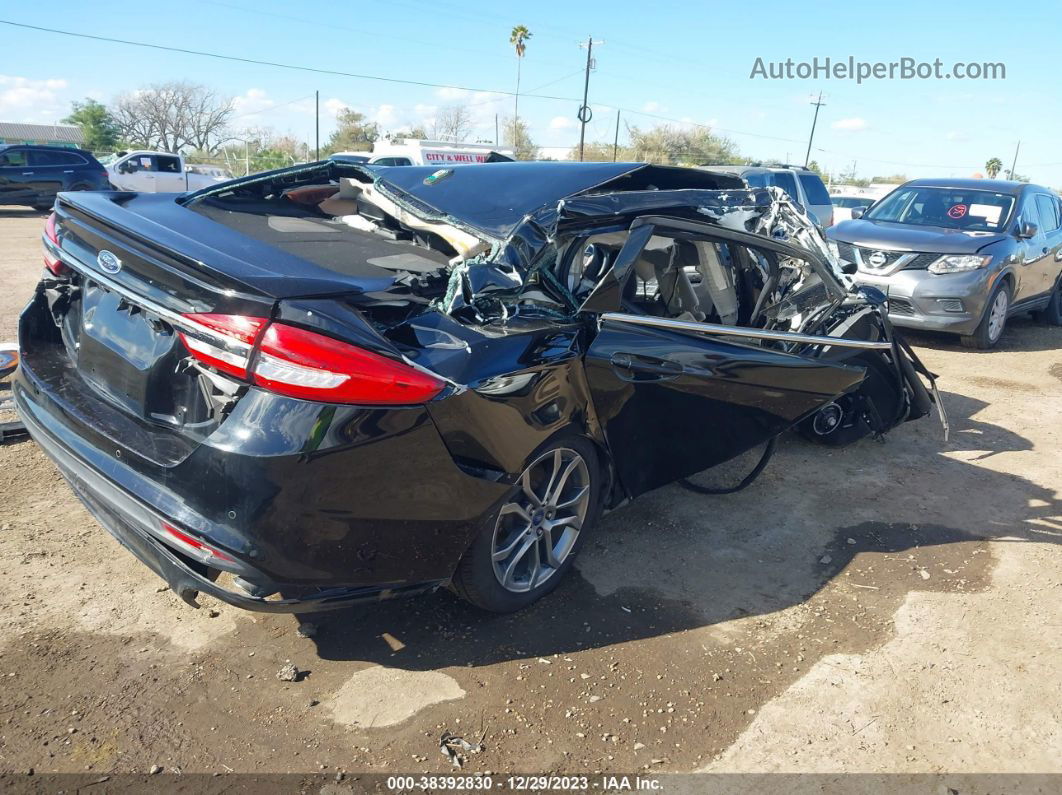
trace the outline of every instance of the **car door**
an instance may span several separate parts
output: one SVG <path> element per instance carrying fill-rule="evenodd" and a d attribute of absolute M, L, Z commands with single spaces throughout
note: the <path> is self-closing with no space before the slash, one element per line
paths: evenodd
<path fill-rule="evenodd" d="M 1062 268 L 1062 218 L 1060 218 L 1060 204 L 1057 198 L 1044 193 L 1037 193 L 1035 197 L 1046 249 L 1045 256 L 1039 262 L 1039 293 L 1046 294 L 1053 290 Z"/>
<path fill-rule="evenodd" d="M 1048 240 L 1036 201 L 1036 194 L 1030 191 L 1025 193 L 1021 201 L 1018 223 L 1018 231 L 1026 224 L 1032 224 L 1037 228 L 1031 237 L 1020 239 L 1020 248 L 1023 253 L 1021 263 L 1018 267 L 1016 288 L 1012 303 L 1021 302 L 1038 295 L 1043 291 L 1042 284 L 1048 264 L 1053 258 L 1050 252 Z"/>
<path fill-rule="evenodd" d="M 64 189 L 63 170 L 61 154 L 43 149 L 35 149 L 28 152 L 29 163 L 33 172 L 32 180 L 30 186 L 34 199 L 41 202 L 53 200 L 56 194 Z"/>
<path fill-rule="evenodd" d="M 115 163 L 115 183 L 121 190 L 143 192 L 155 192 L 155 178 L 153 157 L 148 154 L 133 154 Z"/>
<path fill-rule="evenodd" d="M 582 307 L 581 312 L 598 314 L 598 329 L 584 357 L 589 389 L 623 486 L 633 496 L 726 461 L 785 430 L 840 395 L 858 387 L 865 375 L 864 369 L 799 353 L 759 345 L 764 340 L 792 343 L 795 352 L 801 342 L 880 348 L 880 343 L 813 337 L 635 313 L 621 300 L 644 249 L 662 235 L 697 234 L 711 241 L 721 230 L 697 223 L 669 221 L 667 227 L 652 223 L 632 226 L 631 234 L 612 267 Z M 763 247 L 789 250 L 773 241 L 762 240 Z"/>
<path fill-rule="evenodd" d="M 0 200 L 4 203 L 18 203 L 31 200 L 33 196 L 32 181 L 34 173 L 28 159 L 27 150 L 14 148 L 5 150 L 0 155 Z"/>
<path fill-rule="evenodd" d="M 154 188 L 157 193 L 184 193 L 187 189 L 187 181 L 183 167 L 182 159 L 177 155 L 158 154 L 153 156 L 154 166 Z"/>

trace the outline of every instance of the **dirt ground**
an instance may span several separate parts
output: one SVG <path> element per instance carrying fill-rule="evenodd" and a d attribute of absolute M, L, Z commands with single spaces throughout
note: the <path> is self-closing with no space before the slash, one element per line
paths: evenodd
<path fill-rule="evenodd" d="M 921 356 L 938 374 L 953 427 L 948 443 L 932 417 L 895 430 L 883 445 L 868 441 L 836 452 L 787 436 L 761 479 L 740 494 L 710 498 L 667 486 L 604 518 L 568 580 L 549 598 L 517 616 L 485 616 L 443 591 L 421 599 L 311 617 L 317 634 L 301 637 L 294 617 L 246 613 L 215 602 L 191 610 L 95 524 L 32 441 L 0 449 L 0 773 L 51 772 L 208 772 L 447 773 L 452 769 L 437 747 L 444 729 L 485 744 L 464 770 L 501 773 L 589 772 L 1062 772 L 1062 330 L 1015 319 L 995 352 L 967 352 L 947 337 L 911 336 Z M 0 209 L 0 340 L 14 339 L 16 317 L 40 274 L 40 214 Z M 289 660 L 306 674 L 297 682 L 278 681 L 276 673 Z"/>

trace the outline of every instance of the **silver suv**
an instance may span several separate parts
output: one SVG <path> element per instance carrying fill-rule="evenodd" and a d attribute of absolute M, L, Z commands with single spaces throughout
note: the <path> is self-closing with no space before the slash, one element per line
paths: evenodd
<path fill-rule="evenodd" d="M 762 188 L 772 186 L 782 188 L 791 199 L 804 207 L 824 229 L 833 225 L 834 213 L 834 206 L 826 188 L 818 174 L 808 169 L 791 165 L 763 166 L 758 164 L 748 165 L 706 165 L 699 166 L 707 170 L 738 175 L 752 188 Z"/>
<path fill-rule="evenodd" d="M 854 271 L 856 282 L 877 286 L 887 293 L 889 317 L 895 326 L 959 333 L 965 346 L 983 349 L 994 347 L 1002 335 L 1007 318 L 1021 312 L 1033 312 L 1043 323 L 1062 325 L 1060 274 L 1062 270 L 1062 206 L 1057 195 L 1041 186 L 1017 182 L 977 179 L 922 179 L 904 183 L 865 211 L 853 210 L 853 220 L 842 221 L 827 232 L 843 265 Z"/>

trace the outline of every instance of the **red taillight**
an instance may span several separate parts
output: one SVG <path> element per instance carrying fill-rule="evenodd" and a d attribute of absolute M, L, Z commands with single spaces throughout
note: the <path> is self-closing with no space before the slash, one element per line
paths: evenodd
<path fill-rule="evenodd" d="M 243 378 L 247 376 L 247 369 L 252 347 L 262 327 L 268 322 L 266 318 L 207 313 L 183 314 L 186 319 L 223 337 L 228 342 L 226 346 L 216 345 L 190 333 L 179 331 L 179 335 L 191 354 L 197 359 L 222 371 Z"/>
<path fill-rule="evenodd" d="M 296 327 L 278 323 L 267 326 L 268 319 L 233 315 L 204 313 L 183 315 L 185 319 L 222 337 L 216 344 L 186 330 L 179 330 L 180 337 L 194 358 L 219 370 L 241 378 L 251 377 L 256 385 L 276 393 L 314 401 L 371 405 L 410 405 L 430 400 L 444 388 L 444 382 L 405 364 L 356 346 Z M 259 336 L 261 341 L 253 373 L 248 373 L 248 364 Z"/>
<path fill-rule="evenodd" d="M 69 268 L 50 252 L 46 245 L 44 249 L 43 259 L 44 265 L 49 272 L 56 276 L 61 276 L 67 272 Z M 59 243 L 56 228 L 57 215 L 53 211 L 49 216 L 46 222 L 44 235 L 46 239 L 58 247 Z"/>
<path fill-rule="evenodd" d="M 199 553 L 198 557 L 205 556 L 215 558 L 224 561 L 232 562 L 234 560 L 230 556 L 194 538 L 166 522 L 161 522 L 162 528 L 168 536 L 193 553 Z"/>
<path fill-rule="evenodd" d="M 371 405 L 406 405 L 424 402 L 438 395 L 445 385 L 442 381 L 405 364 L 366 350 L 319 334 L 283 324 L 272 324 L 264 333 L 253 376 L 255 383 L 271 391 L 293 397 L 317 401 Z"/>

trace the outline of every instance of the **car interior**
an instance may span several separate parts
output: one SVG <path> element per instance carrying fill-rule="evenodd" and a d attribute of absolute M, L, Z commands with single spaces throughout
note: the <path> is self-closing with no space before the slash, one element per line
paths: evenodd
<path fill-rule="evenodd" d="M 622 308 L 624 312 L 723 325 L 794 330 L 810 309 L 820 306 L 827 301 L 824 285 L 807 262 L 730 241 L 702 237 L 653 235 L 643 249 L 624 285 Z M 612 232 L 586 238 L 569 262 L 563 282 L 578 304 L 585 299 L 612 266 L 627 237 L 627 232 Z"/>

